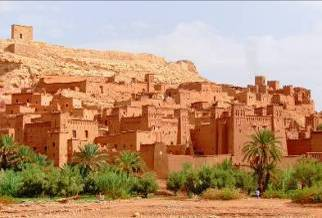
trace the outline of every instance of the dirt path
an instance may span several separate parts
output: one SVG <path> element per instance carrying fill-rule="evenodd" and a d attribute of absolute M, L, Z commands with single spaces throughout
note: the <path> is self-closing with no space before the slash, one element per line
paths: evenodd
<path fill-rule="evenodd" d="M 224 217 L 312 217 L 322 217 L 322 205 L 304 206 L 291 203 L 289 200 L 265 199 L 258 200 L 253 198 L 229 201 L 213 201 L 186 199 L 182 200 L 176 200 L 169 198 L 153 198 L 151 199 L 134 199 L 128 200 L 106 201 L 98 203 L 93 202 L 89 203 L 70 202 L 65 204 L 53 202 L 45 203 L 29 203 L 6 205 L 1 205 L 0 210 L 0 217 L 66 217 L 70 218 L 75 217 L 87 217 L 91 218 L 98 217 L 134 217 L 135 215 L 138 217 Z"/>

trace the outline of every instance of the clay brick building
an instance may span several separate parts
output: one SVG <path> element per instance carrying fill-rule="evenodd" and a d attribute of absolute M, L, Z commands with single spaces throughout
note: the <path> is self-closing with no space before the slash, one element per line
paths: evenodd
<path fill-rule="evenodd" d="M 35 150 L 46 155 L 51 159 L 52 159 L 57 166 L 62 166 L 66 163 L 71 161 L 73 153 L 79 151 L 79 148 L 88 143 L 92 143 L 98 135 L 98 125 L 97 121 L 78 119 L 72 117 L 67 113 L 55 112 L 46 114 L 30 123 L 25 126 L 24 142 L 29 145 Z"/>
<path fill-rule="evenodd" d="M 214 114 L 208 121 L 197 124 L 192 132 L 192 139 L 194 147 L 196 153 L 204 155 L 229 154 L 233 155 L 236 164 L 240 164 L 242 155 L 241 151 L 244 144 L 248 142 L 252 133 L 261 129 L 271 129 L 277 137 L 278 137 L 285 155 L 287 155 L 286 139 L 284 121 L 282 115 L 282 110 L 281 106 L 277 106 L 271 105 L 266 108 L 259 108 L 259 110 L 243 105 L 234 104 L 234 105 L 226 110 L 222 110 Z"/>
<path fill-rule="evenodd" d="M 143 82 L 133 81 L 129 84 L 121 82 L 116 82 L 114 77 L 98 80 L 94 78 L 65 77 L 60 79 L 56 77 L 41 78 L 33 89 L 11 94 L 11 104 L 6 104 L 4 112 L 0 113 L 0 133 L 13 135 L 17 141 L 28 145 L 39 152 L 45 154 L 59 166 L 71 161 L 74 153 L 87 143 L 98 143 L 103 150 L 111 152 L 118 152 L 124 150 L 138 151 L 147 162 L 150 169 L 157 171 L 158 161 L 166 161 L 170 171 L 177 169 L 175 157 L 196 164 L 203 160 L 209 162 L 212 158 L 230 157 L 235 164 L 242 164 L 242 147 L 249 139 L 250 135 L 261 129 L 271 129 L 279 139 L 284 156 L 293 155 L 308 154 L 317 156 L 322 147 L 319 142 L 320 133 L 315 130 L 322 120 L 319 114 L 314 113 L 314 105 L 308 89 L 286 86 L 280 88 L 279 81 L 267 81 L 263 76 L 255 77 L 255 85 L 249 85 L 245 88 L 204 82 L 184 83 L 177 86 L 166 86 L 155 83 L 151 74 L 147 74 Z M 122 92 L 125 96 L 116 100 L 109 106 L 86 106 L 81 99 L 69 97 L 63 94 L 63 90 L 71 90 L 75 92 L 94 95 L 99 99 L 107 98 L 109 92 Z M 304 120 L 304 126 L 292 115 L 293 111 L 300 118 Z M 164 177 L 168 173 L 160 172 Z"/>

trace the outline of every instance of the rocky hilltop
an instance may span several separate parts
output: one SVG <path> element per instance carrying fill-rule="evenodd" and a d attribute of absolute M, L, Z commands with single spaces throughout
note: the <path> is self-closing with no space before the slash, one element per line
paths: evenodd
<path fill-rule="evenodd" d="M 63 76 L 67 75 L 93 77 L 100 76 L 107 77 L 115 75 L 116 81 L 122 81 L 129 82 L 133 78 L 143 82 L 146 73 L 153 73 L 157 82 L 174 83 L 180 83 L 190 81 L 200 81 L 204 80 L 199 74 L 194 64 L 190 61 L 184 60 L 173 62 L 167 62 L 164 58 L 150 54 L 142 53 L 139 54 L 115 51 L 103 51 L 66 48 L 62 46 L 52 45 L 41 42 L 27 41 L 11 39 L 12 40 L 0 40 L 0 85 L 7 91 L 16 91 L 21 88 L 25 87 L 29 87 L 36 83 L 41 77 L 50 75 Z"/>

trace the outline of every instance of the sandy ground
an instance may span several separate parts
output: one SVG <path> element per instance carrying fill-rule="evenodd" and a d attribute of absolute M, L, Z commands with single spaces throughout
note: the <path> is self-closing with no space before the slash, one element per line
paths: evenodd
<path fill-rule="evenodd" d="M 26 203 L 6 205 L 0 205 L 0 217 L 66 217 L 70 218 L 75 217 L 88 217 L 92 218 L 97 217 L 210 217 L 299 217 L 322 217 L 322 205 L 300 205 L 292 203 L 288 200 L 268 199 L 260 199 L 250 198 L 238 200 L 226 201 L 214 201 L 191 199 L 173 199 L 173 197 L 157 197 L 150 199 L 137 199 L 94 202 L 82 202 L 73 201 L 66 203 L 51 202 L 43 203 Z"/>

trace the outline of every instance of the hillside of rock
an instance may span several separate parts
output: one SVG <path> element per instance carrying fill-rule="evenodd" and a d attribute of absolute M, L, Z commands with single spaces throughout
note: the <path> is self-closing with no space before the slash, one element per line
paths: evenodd
<path fill-rule="evenodd" d="M 190 81 L 200 81 L 204 80 L 199 74 L 194 64 L 190 61 L 184 60 L 172 62 L 168 62 L 163 58 L 151 54 L 141 53 L 140 54 L 114 51 L 103 51 L 67 48 L 60 46 L 39 42 L 24 42 L 12 40 L 0 40 L 0 86 L 5 87 L 6 91 L 24 87 L 28 87 L 37 82 L 40 77 L 51 75 L 97 76 L 102 76 L 106 77 L 115 75 L 117 81 L 123 81 L 127 82 L 134 78 L 138 80 L 144 80 L 145 73 L 154 73 L 156 81 L 170 83 L 178 83 Z"/>

